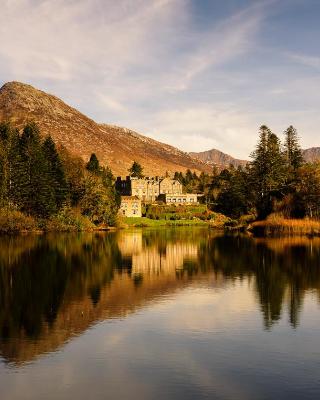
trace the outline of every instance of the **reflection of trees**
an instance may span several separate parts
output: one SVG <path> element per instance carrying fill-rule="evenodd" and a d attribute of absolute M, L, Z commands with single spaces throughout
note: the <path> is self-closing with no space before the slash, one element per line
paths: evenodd
<path fill-rule="evenodd" d="M 266 241 L 256 241 L 247 237 L 231 237 L 219 237 L 208 241 L 201 252 L 200 261 L 206 265 L 211 264 L 215 271 L 221 271 L 225 276 L 232 279 L 255 276 L 257 294 L 260 302 L 266 328 L 270 328 L 272 324 L 280 318 L 284 299 L 288 300 L 290 322 L 293 327 L 297 326 L 299 312 L 306 290 L 315 289 L 320 293 L 320 246 L 315 244 L 311 241 L 292 239 L 278 239 L 276 249 L 274 243 Z"/>
<path fill-rule="evenodd" d="M 52 324 L 56 318 L 59 309 L 63 301 L 68 302 L 87 295 L 91 296 L 93 302 L 98 302 L 100 288 L 112 279 L 112 264 L 119 256 L 114 235 L 103 236 L 95 235 L 73 237 L 72 244 L 68 243 L 71 237 L 61 235 L 49 237 L 37 237 L 35 245 L 23 253 L 8 267 L 7 263 L 0 262 L 0 334 L 2 339 L 13 336 L 22 331 L 28 336 L 35 337 L 39 335 L 43 323 Z"/>
<path fill-rule="evenodd" d="M 75 234 L 2 238 L 0 245 L 0 339 L 1 351 L 10 359 L 27 359 L 36 353 L 58 347 L 75 332 L 81 332 L 97 320 L 127 314 L 162 294 L 181 288 L 199 275 L 210 273 L 221 279 L 246 279 L 254 281 L 266 328 L 270 327 L 281 315 L 283 305 L 287 300 L 290 322 L 294 328 L 298 325 L 299 313 L 305 292 L 309 289 L 316 289 L 320 297 L 320 278 L 319 269 L 320 243 L 304 239 L 298 240 L 257 241 L 246 237 L 219 237 L 206 229 L 162 229 L 154 230 L 123 231 L 107 234 Z M 30 338 L 39 347 L 30 349 Z"/>
<path fill-rule="evenodd" d="M 129 232 L 120 232 L 105 234 L 77 234 L 33 236 L 6 238 L 1 242 L 0 273 L 0 351 L 7 360 L 27 360 L 42 352 L 54 350 L 76 333 L 82 332 L 99 319 L 123 316 L 155 298 L 161 293 L 171 292 L 187 284 L 188 276 L 183 274 L 177 279 L 175 267 L 176 261 L 172 249 L 182 253 L 181 267 L 183 271 L 184 252 L 188 253 L 189 247 L 197 249 L 195 235 L 188 236 L 187 231 L 163 232 L 138 231 L 137 244 L 131 242 Z M 159 256 L 160 252 L 164 266 L 168 267 L 156 274 L 147 265 L 151 261 L 150 254 Z M 120 251 L 124 245 L 128 245 L 126 251 Z M 143 262 L 138 267 L 136 260 Z"/>

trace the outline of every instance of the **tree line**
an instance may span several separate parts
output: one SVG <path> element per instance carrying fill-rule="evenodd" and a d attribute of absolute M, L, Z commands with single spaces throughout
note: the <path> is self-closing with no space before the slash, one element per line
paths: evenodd
<path fill-rule="evenodd" d="M 1 123 L 0 128 L 0 206 L 4 208 L 15 209 L 33 217 L 47 219 L 67 208 L 77 209 L 83 215 L 88 217 L 93 223 L 98 224 L 104 223 L 110 225 L 114 225 L 119 205 L 119 199 L 114 188 L 114 179 L 110 168 L 101 167 L 97 158 L 93 153 L 87 165 L 79 158 L 72 155 L 63 147 L 58 149 L 50 136 L 42 140 L 38 126 L 34 123 L 29 123 L 25 125 L 21 133 L 9 123 Z"/>
<path fill-rule="evenodd" d="M 252 161 L 245 166 L 236 168 L 231 166 L 220 171 L 215 167 L 211 175 L 203 173 L 199 175 L 189 170 L 184 174 L 176 171 L 174 177 L 180 181 L 187 192 L 199 192 L 204 193 L 204 199 L 210 208 L 233 218 L 238 218 L 244 215 L 251 215 L 259 219 L 264 219 L 273 213 L 278 213 L 287 218 L 302 218 L 306 217 L 315 218 L 320 218 L 320 163 L 304 163 L 297 130 L 291 125 L 284 133 L 283 144 L 278 136 L 263 124 L 259 131 L 259 139 L 255 149 L 251 155 Z"/>
<path fill-rule="evenodd" d="M 121 197 L 115 191 L 113 174 L 109 167 L 101 166 L 95 154 L 91 155 L 89 162 L 85 164 L 80 158 L 72 155 L 63 147 L 57 148 L 51 137 L 41 138 L 39 129 L 35 123 L 27 123 L 21 132 L 8 123 L 1 123 L 0 128 L 0 208 L 15 209 L 39 219 L 48 219 L 68 209 L 75 210 L 97 225 L 102 224 L 115 225 Z M 198 176 L 195 172 L 188 170 L 184 173 L 176 172 L 173 177 L 181 182 L 186 192 L 204 194 L 203 199 L 211 210 L 216 211 L 236 219 L 244 215 L 248 215 L 262 220 L 274 212 L 288 218 L 318 218 L 320 214 L 320 163 L 304 163 L 297 130 L 291 126 L 285 131 L 283 142 L 264 124 L 259 131 L 259 139 L 255 149 L 251 155 L 252 161 L 245 166 L 236 168 L 232 166 L 221 171 L 214 167 L 212 174 L 202 173 Z M 143 177 L 143 167 L 135 161 L 129 170 L 130 176 Z"/>

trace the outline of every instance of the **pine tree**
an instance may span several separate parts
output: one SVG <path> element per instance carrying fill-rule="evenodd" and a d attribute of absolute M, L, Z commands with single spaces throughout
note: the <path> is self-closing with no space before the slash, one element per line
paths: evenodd
<path fill-rule="evenodd" d="M 101 176 L 102 184 L 103 184 L 105 188 L 110 188 L 114 186 L 114 181 L 115 179 L 113 175 L 112 170 L 108 167 L 104 167 L 102 168 L 101 169 Z"/>
<path fill-rule="evenodd" d="M 8 165 L 8 140 L 10 133 L 10 125 L 6 123 L 0 124 L 0 206 L 7 205 L 8 197 L 8 174 L 9 170 Z"/>
<path fill-rule="evenodd" d="M 138 162 L 134 161 L 131 167 L 128 171 L 130 175 L 130 176 L 140 178 L 144 177 L 143 176 L 143 169 L 141 165 Z"/>
<path fill-rule="evenodd" d="M 95 153 L 92 153 L 90 157 L 90 159 L 86 166 L 87 170 L 95 174 L 99 174 L 100 172 L 100 166 L 99 161 Z"/>
<path fill-rule="evenodd" d="M 42 147 L 40 137 L 40 133 L 37 125 L 33 123 L 29 123 L 25 127 L 21 136 L 19 145 L 21 161 L 17 174 L 16 185 L 16 189 L 18 192 L 18 202 L 23 212 L 34 215 L 44 217 L 48 216 L 56 211 L 55 198 L 54 190 L 51 186 L 51 182 L 48 163 L 45 157 Z"/>
<path fill-rule="evenodd" d="M 247 172 L 240 167 L 237 169 L 233 168 L 228 171 L 228 174 L 224 173 L 224 177 L 225 181 L 222 190 L 218 193 L 217 199 L 216 210 L 224 214 L 233 218 L 239 218 L 240 216 L 248 213 L 251 207 L 250 190 L 248 183 L 248 179 Z"/>
<path fill-rule="evenodd" d="M 8 123 L 0 124 L 0 194 L 1 204 L 4 206 L 9 206 L 16 205 L 17 192 L 16 183 L 21 164 L 21 159 L 19 153 L 19 132 Z"/>
<path fill-rule="evenodd" d="M 255 151 L 251 155 L 252 159 L 250 171 L 250 179 L 254 188 L 256 197 L 256 206 L 259 218 L 264 218 L 272 212 L 272 203 L 273 197 L 282 196 L 281 191 L 283 190 L 285 181 L 285 161 L 281 151 L 281 144 L 278 138 L 266 125 L 260 126 L 259 141 Z"/>
<path fill-rule="evenodd" d="M 287 129 L 284 133 L 285 134 L 284 151 L 285 156 L 287 164 L 290 169 L 294 171 L 301 167 L 303 163 L 303 159 L 301 147 L 300 148 L 298 134 L 296 129 L 291 125 Z"/>
<path fill-rule="evenodd" d="M 58 211 L 62 206 L 66 199 L 67 193 L 67 185 L 66 181 L 65 174 L 62 163 L 54 142 L 49 135 L 45 140 L 42 146 L 43 151 L 45 158 L 47 162 L 48 172 L 48 180 L 50 181 L 50 185 L 54 192 L 56 211 Z"/>

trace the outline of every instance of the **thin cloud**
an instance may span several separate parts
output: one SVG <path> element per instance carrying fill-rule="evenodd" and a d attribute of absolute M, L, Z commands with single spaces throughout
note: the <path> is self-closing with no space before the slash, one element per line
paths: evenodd
<path fill-rule="evenodd" d="M 311 67 L 315 69 L 320 69 L 320 57 L 312 56 L 311 56 L 300 54 L 289 53 L 287 54 L 290 59 L 296 62 L 305 66 Z"/>
<path fill-rule="evenodd" d="M 187 150 L 203 150 L 214 147 L 239 157 L 247 157 L 254 143 L 258 126 L 264 122 L 264 114 L 270 118 L 270 124 L 281 130 L 285 118 L 288 125 L 297 121 L 303 130 L 314 129 L 320 122 L 315 112 L 311 120 L 305 121 L 300 116 L 291 121 L 290 106 L 293 111 L 305 109 L 301 102 L 309 105 L 309 99 L 318 104 L 320 100 L 312 70 L 317 75 L 320 64 L 319 58 L 313 54 L 306 57 L 298 51 L 281 58 L 283 69 L 269 61 L 269 55 L 274 53 L 272 48 L 264 49 L 262 37 L 266 28 L 274 23 L 270 16 L 275 16 L 279 1 L 248 1 L 244 8 L 236 7 L 232 13 L 223 17 L 205 15 L 206 26 L 199 26 L 194 17 L 192 6 L 201 7 L 201 2 L 193 0 L 96 0 L 15 0 L 3 0 L 1 4 L 0 25 L 0 74 L 2 81 L 15 80 L 24 81 L 58 96 L 97 121 L 126 126 Z M 293 61 L 306 69 L 307 73 L 292 71 L 290 77 L 288 72 Z M 293 88 L 298 88 L 300 96 L 295 98 Z M 277 49 L 278 54 L 290 54 L 286 50 Z M 308 133 L 308 143 L 312 141 L 312 133 Z M 283 111 L 279 118 L 279 109 Z M 225 7 L 222 2 L 218 7 Z"/>

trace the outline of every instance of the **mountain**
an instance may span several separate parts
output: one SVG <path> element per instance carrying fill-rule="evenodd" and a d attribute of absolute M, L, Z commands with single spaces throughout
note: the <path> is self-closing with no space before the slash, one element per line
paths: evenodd
<path fill-rule="evenodd" d="M 206 164 L 212 168 L 215 164 L 219 169 L 224 168 L 230 166 L 228 165 L 232 165 L 235 167 L 241 166 L 245 166 L 248 162 L 247 160 L 236 159 L 231 156 L 220 151 L 215 149 L 210 150 L 201 152 L 190 152 L 189 155 L 194 158 L 198 159 Z M 306 162 L 311 162 L 320 161 L 320 147 L 313 147 L 308 149 L 302 150 L 303 157 Z"/>
<path fill-rule="evenodd" d="M 99 124 L 63 102 L 59 98 L 36 89 L 29 85 L 17 82 L 8 82 L 0 88 L 0 121 L 10 121 L 20 129 L 27 121 L 33 121 L 37 123 L 43 136 L 50 134 L 57 144 L 65 146 L 71 152 L 80 156 L 85 160 L 89 159 L 91 153 L 95 153 L 103 165 L 109 165 L 115 175 L 126 175 L 129 168 L 134 160 L 142 164 L 145 175 L 162 175 L 169 172 L 192 170 L 197 172 L 210 171 L 209 166 L 197 159 L 192 158 L 189 154 L 169 145 L 157 141 L 125 128 L 104 124 Z"/>
<path fill-rule="evenodd" d="M 244 166 L 246 165 L 248 161 L 233 158 L 233 157 L 220 151 L 215 149 L 211 149 L 211 150 L 200 152 L 190 152 L 189 155 L 194 158 L 199 160 L 207 164 L 208 166 L 213 167 L 214 165 L 221 169 L 222 168 L 228 167 L 230 164 L 236 167 L 240 166 Z"/>
<path fill-rule="evenodd" d="M 305 160 L 305 161 L 310 162 L 320 161 L 320 147 L 314 147 L 304 150 L 303 151 L 303 156 Z"/>

